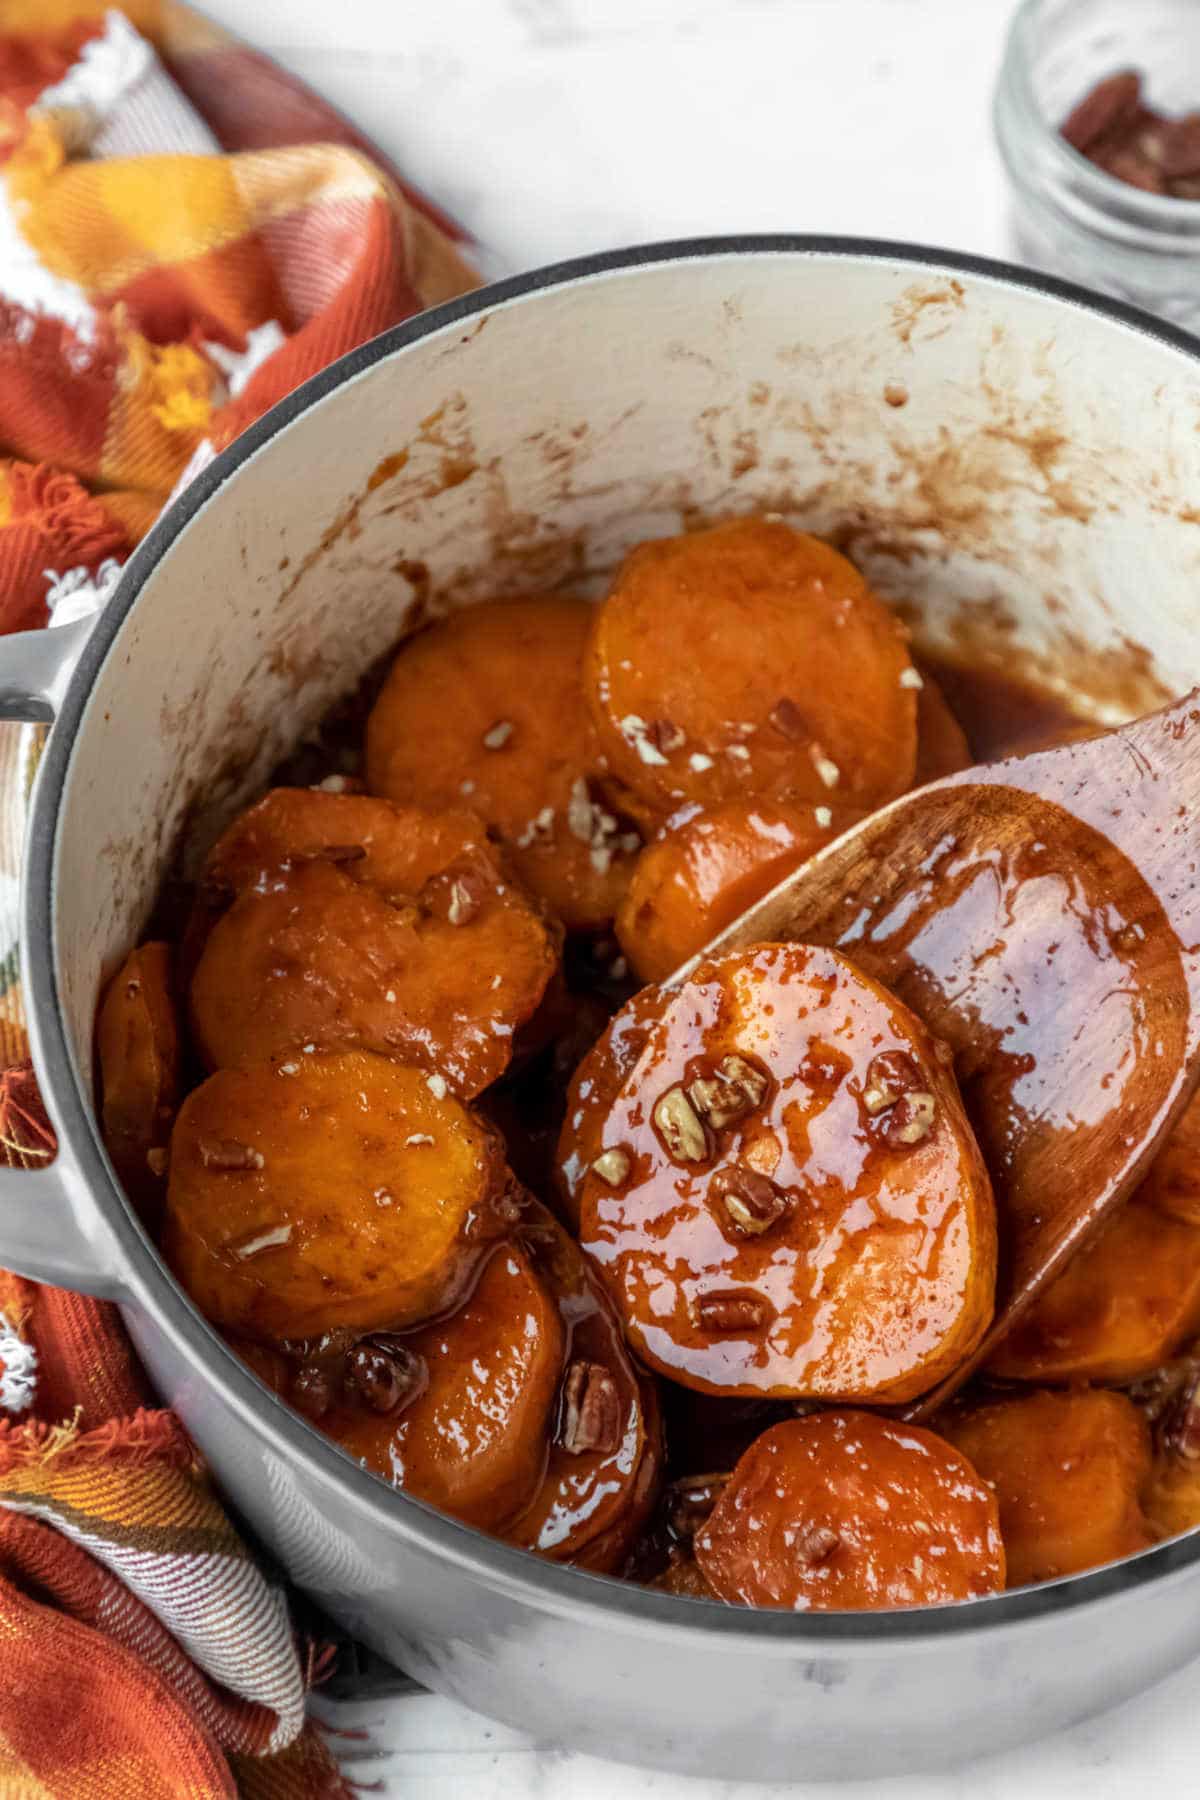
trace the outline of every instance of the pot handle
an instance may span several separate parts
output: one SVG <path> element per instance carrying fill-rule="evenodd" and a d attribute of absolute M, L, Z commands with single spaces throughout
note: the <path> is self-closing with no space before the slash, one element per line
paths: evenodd
<path fill-rule="evenodd" d="M 60 1145 L 56 1159 L 41 1169 L 0 1166 L 0 1266 L 30 1280 L 106 1299 L 123 1299 L 124 1291 L 119 1280 L 104 1267 L 112 1259 L 103 1246 L 90 1238 L 84 1223 L 95 1211 L 85 1195 L 82 1178 L 69 1164 Z"/>
<path fill-rule="evenodd" d="M 95 620 L 91 615 L 62 625 L 0 637 L 0 720 L 50 725 L 58 710 L 65 690 Z"/>
<path fill-rule="evenodd" d="M 106 1259 L 102 1245 L 92 1241 L 84 1222 L 93 1216 L 83 1183 L 60 1144 L 56 1157 L 41 1168 L 0 1165 L 0 1266 L 36 1281 L 108 1298 L 117 1297 L 117 1284 L 103 1269 Z M 63 624 L 0 637 L 0 720 L 50 725 L 59 709 L 67 685 L 94 623 L 92 615 Z"/>

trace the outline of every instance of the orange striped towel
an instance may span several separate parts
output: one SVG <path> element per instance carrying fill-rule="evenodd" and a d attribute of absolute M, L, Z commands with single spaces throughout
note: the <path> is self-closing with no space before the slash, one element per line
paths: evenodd
<path fill-rule="evenodd" d="M 172 1413 L 153 1409 L 113 1308 L 0 1273 L 0 1404 L 9 1410 L 0 1432 L 0 1794 L 86 1800 L 101 1794 L 163 1800 L 186 1794 L 204 1800 L 241 1794 L 271 1800 L 345 1797 L 347 1790 L 317 1730 L 304 1722 L 305 1694 L 317 1670 L 317 1655 L 294 1640 L 285 1593 L 260 1570 L 226 1517 L 183 1430 Z"/>
<path fill-rule="evenodd" d="M 277 71 L 171 0 L 130 0 L 121 12 L 62 0 L 4 0 L 0 26 L 0 631 L 45 623 L 66 579 L 77 582 L 127 555 L 179 482 L 307 376 L 383 329 L 478 282 L 441 218 L 360 147 L 346 125 Z M 241 148 L 268 141 L 273 114 L 282 148 Z M 325 141 L 294 143 L 298 126 Z M 154 53 L 160 44 L 175 82 Z M 62 30 L 46 35 L 56 13 Z"/>
<path fill-rule="evenodd" d="M 476 284 L 457 232 L 312 94 L 172 0 L 127 0 L 118 11 L 83 0 L 0 0 L 0 633 L 96 611 L 111 590 L 124 559 L 172 492 L 262 411 L 327 362 L 415 311 Z M 153 1406 L 113 1308 L 0 1274 L 0 1792 L 7 1799 L 256 1795 L 295 1800 L 347 1792 L 322 1740 L 304 1722 L 304 1695 L 321 1661 L 295 1640 L 283 1591 L 259 1568 L 229 1523 L 179 1422 Z M 28 1165 L 53 1154 L 53 1139 L 27 1062 L 0 1075 L 0 1144 L 7 1159 Z M 0 736 L 0 885 L 0 907 L 9 905 L 30 741 Z M 0 912 L 0 1066 L 27 1056 L 10 913 Z"/>

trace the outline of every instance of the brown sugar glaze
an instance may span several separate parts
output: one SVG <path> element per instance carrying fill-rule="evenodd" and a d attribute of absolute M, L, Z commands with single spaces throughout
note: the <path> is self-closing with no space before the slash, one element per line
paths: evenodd
<path fill-rule="evenodd" d="M 993 666 L 922 655 L 918 665 L 933 678 L 965 732 L 975 762 L 986 762 L 1098 729 L 1071 708 L 1062 694 L 1013 677 Z"/>
<path fill-rule="evenodd" d="M 949 1198 L 971 1182 L 932 1141 L 911 1152 L 912 1172 L 894 1180 L 858 1100 L 878 1043 L 867 1032 L 809 1030 L 801 1051 L 770 994 L 758 1037 L 762 1062 L 782 1070 L 754 1127 L 739 1127 L 702 1172 L 684 1170 L 672 1216 L 652 1220 L 661 1259 L 704 1268 L 691 1284 L 640 1272 L 649 1317 L 672 1292 L 687 1313 L 652 1340 L 614 1310 L 600 1241 L 620 1209 L 587 1171 L 613 1147 L 649 1163 L 662 1149 L 636 1101 L 614 1117 L 613 1095 L 652 1047 L 658 1010 L 648 1002 L 608 1038 L 577 1092 L 587 1116 L 563 1208 L 593 1259 L 535 1202 L 509 1195 L 518 1218 L 449 1312 L 364 1339 L 371 1354 L 394 1355 L 425 1373 L 399 1412 L 375 1415 L 339 1341 L 318 1370 L 334 1396 L 321 1424 L 352 1453 L 448 1511 L 549 1557 L 612 1573 L 663 1574 L 655 1560 L 672 1494 L 654 1511 L 663 1480 L 729 1470 L 766 1430 L 819 1404 L 886 1405 L 926 1393 L 940 1371 L 937 1351 L 960 1363 L 984 1325 L 983 1309 L 965 1304 L 971 1278 L 987 1288 L 995 1255 L 965 1243 L 978 1229 Z M 1006 866 L 956 863 L 954 845 L 931 843 L 926 897 L 915 912 L 848 921 L 843 941 L 864 973 L 901 939 L 918 988 L 923 965 L 961 986 L 999 932 L 1021 933 L 1021 893 L 1052 888 L 1063 929 L 1035 946 L 1015 1034 L 981 1014 L 971 1045 L 957 1044 L 957 1075 L 993 1174 L 1004 1180 L 1007 1118 L 1044 1115 L 1055 1066 L 1080 1051 L 1058 1031 L 1061 1003 L 1084 965 L 1103 965 L 1114 1011 L 1099 1035 L 1118 1040 L 1138 1031 L 1139 920 L 1109 917 L 1106 864 L 1056 863 L 1051 820 L 1042 839 Z M 568 1081 L 611 1015 L 638 990 L 622 941 L 576 935 L 530 1034 L 507 1071 L 477 1102 L 481 1116 L 501 1127 L 517 1179 L 541 1199 L 553 1199 L 551 1167 Z M 943 691 L 979 762 L 1092 730 L 1060 696 L 989 668 L 927 659 L 920 665 Z M 720 1176 L 731 1157 L 739 1166 L 756 1137 L 762 1155 L 781 1153 L 765 1178 L 783 1189 L 821 1186 L 790 1241 L 729 1233 L 720 1213 Z M 929 1275 L 916 1307 L 870 1344 L 855 1337 L 858 1235 L 901 1269 Z M 305 759 L 280 772 L 276 780 L 352 793 L 359 787 L 366 692 Z M 687 1088 L 732 1044 L 716 991 L 710 1020 L 698 1016 L 681 1061 L 654 1070 Z M 939 1050 L 927 1032 L 917 1040 L 921 1084 L 938 1095 L 938 1133 L 955 1139 L 962 1108 L 939 1085 Z M 298 1340 L 278 1345 L 278 1385 L 297 1405 L 308 1352 Z M 528 1342 L 491 1338 L 490 1313 L 511 1313 L 522 1282 Z M 695 1304 L 706 1281 L 724 1312 L 696 1346 Z M 827 835 L 840 829 L 821 774 L 810 828 Z M 847 1287 L 826 1318 L 809 1303 L 826 1277 Z M 335 871 L 339 885 L 364 885 L 367 857 Z M 766 1329 L 757 1343 L 744 1318 L 766 1295 Z M 672 1568 L 688 1592 L 688 1566 L 673 1557 L 684 1539 L 672 1538 Z M 915 1006 L 937 1033 L 936 994 Z M 900 1031 L 884 1048 L 905 1056 L 914 1044 Z M 473 1467 L 454 1464 L 460 1430 Z M 1050 1120 L 1048 1129 L 1078 1130 L 1080 1120 Z M 929 1207 L 919 1167 L 937 1190 Z"/>

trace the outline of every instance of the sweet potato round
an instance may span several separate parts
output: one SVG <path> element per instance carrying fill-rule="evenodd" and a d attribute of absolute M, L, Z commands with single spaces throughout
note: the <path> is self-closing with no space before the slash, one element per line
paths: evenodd
<path fill-rule="evenodd" d="M 920 786 L 970 767 L 974 760 L 966 735 L 940 689 L 930 675 L 922 674 L 922 686 L 917 695 L 917 755 L 913 786 Z"/>
<path fill-rule="evenodd" d="M 310 1338 L 343 1326 L 358 1331 L 415 1324 L 455 1303 L 489 1241 L 510 1227 L 516 1211 L 499 1136 L 451 1096 L 433 1092 L 426 1072 L 366 1053 L 311 1055 L 214 1074 L 182 1106 L 172 1137 L 163 1251 L 170 1267 L 206 1316 L 224 1330 L 273 1342 Z"/>
<path fill-rule="evenodd" d="M 991 1372 L 1006 1379 L 1050 1383 L 1082 1381 L 1121 1384 L 1152 1372 L 1200 1329 L 1200 1227 L 1168 1215 L 1149 1202 L 1144 1186 L 1070 1262 L 1064 1271 L 1021 1318 L 987 1362 Z"/>
<path fill-rule="evenodd" d="M 98 1012 L 96 1037 L 101 1096 L 101 1119 L 105 1144 L 118 1175 L 142 1216 L 154 1222 L 161 1211 L 164 1191 L 165 1155 L 180 1089 L 181 1042 L 171 979 L 171 946 L 162 942 L 148 942 L 133 949 L 107 986 Z"/>
<path fill-rule="evenodd" d="M 212 854 L 208 879 L 236 896 L 209 934 L 191 983 L 192 1016 L 198 1047 L 210 1068 L 253 1063 L 312 1044 L 323 1050 L 363 1047 L 422 1064 L 444 1076 L 468 1099 L 499 1077 L 512 1059 L 516 1031 L 534 1013 L 558 966 L 559 934 L 502 870 L 478 820 L 466 813 L 436 814 L 363 797 L 278 789 L 236 823 Z"/>
<path fill-rule="evenodd" d="M 870 809 L 911 786 L 916 757 L 916 695 L 904 630 L 848 561 L 828 545 L 779 523 L 748 519 L 640 545 L 627 557 L 595 619 L 585 670 L 585 690 L 613 778 L 651 812 L 664 818 L 686 801 L 708 808 L 734 798 L 785 799 Z"/>
<path fill-rule="evenodd" d="M 1129 1399 L 1118 1393 L 1082 1389 L 1063 1393 L 1044 1391 L 977 1405 L 939 1419 L 936 1429 L 958 1447 L 995 1492 L 1007 1560 L 1008 1586 L 1017 1587 L 1089 1569 L 1146 1548 L 1153 1536 L 1138 1499 L 1150 1471 L 1150 1444 L 1146 1421 Z"/>
<path fill-rule="evenodd" d="M 402 1345 L 424 1362 L 428 1384 L 393 1416 L 380 1416 L 360 1404 L 342 1403 L 320 1419 L 321 1428 L 375 1473 L 467 1523 L 498 1533 L 531 1502 L 544 1477 L 562 1368 L 565 1333 L 557 1303 L 517 1242 L 493 1250 L 468 1301 L 449 1317 L 405 1335 Z"/>
<path fill-rule="evenodd" d="M 1153 1531 L 1160 1537 L 1172 1537 L 1200 1526 L 1200 1461 L 1196 1458 L 1194 1444 L 1189 1444 L 1184 1452 L 1169 1441 L 1169 1433 L 1156 1445 L 1150 1474 L 1141 1491 L 1142 1508 Z"/>
<path fill-rule="evenodd" d="M 367 781 L 374 793 L 435 809 L 469 805 L 498 833 L 520 878 L 571 930 L 593 931 L 608 925 L 627 882 L 641 839 L 609 809 L 597 782 L 599 755 L 595 732 L 583 701 L 581 665 L 593 613 L 589 605 L 561 596 L 506 600 L 459 611 L 403 645 L 367 724 Z"/>
<path fill-rule="evenodd" d="M 641 1360 L 682 1384 L 712 1393 L 843 1400 L 907 1400 L 930 1388 L 974 1349 L 991 1317 L 995 1269 L 995 1219 L 990 1184 L 946 1060 L 917 1018 L 835 951 L 790 944 L 765 944 L 702 963 L 684 984 L 640 999 L 641 1051 L 619 1057 L 619 1087 L 569 1111 L 561 1163 L 587 1167 L 580 1188 L 580 1242 L 602 1272 Z M 619 1014 L 609 1040 L 629 1027 Z"/>
<path fill-rule="evenodd" d="M 1200 1228 L 1200 1094 L 1186 1108 L 1155 1160 L 1142 1188 L 1146 1201 L 1166 1217 Z"/>
<path fill-rule="evenodd" d="M 645 981 L 659 981 L 670 975 L 750 906 L 862 816 L 857 811 L 768 801 L 736 800 L 699 813 L 646 848 L 637 861 L 629 888 L 616 914 L 616 932 L 622 948 L 637 974 Z"/>
<path fill-rule="evenodd" d="M 1003 1589 L 1005 1564 L 995 1498 L 964 1457 L 928 1431 L 861 1412 L 828 1412 L 776 1425 L 762 1435 L 739 1462 L 693 1542 L 697 1566 L 717 1595 L 727 1603 L 798 1610 L 848 1610 L 924 1606 L 976 1598 Z"/>
<path fill-rule="evenodd" d="M 661 1441 L 657 1409 L 649 1383 L 636 1372 L 608 1298 L 573 1241 L 544 1209 L 535 1206 L 521 1237 L 537 1271 L 555 1294 L 568 1334 L 565 1369 L 545 1475 L 531 1504 L 506 1534 L 513 1542 L 556 1561 L 577 1563 L 604 1572 L 618 1566 L 655 1500 L 661 1472 Z"/>
<path fill-rule="evenodd" d="M 686 1598 L 716 1600 L 718 1596 L 694 1559 L 688 1555 L 679 1555 L 668 1563 L 667 1567 L 646 1585 L 654 1589 Z"/>

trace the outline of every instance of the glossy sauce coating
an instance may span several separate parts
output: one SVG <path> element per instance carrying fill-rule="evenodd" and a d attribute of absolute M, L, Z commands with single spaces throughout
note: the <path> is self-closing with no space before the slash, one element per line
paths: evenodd
<path fill-rule="evenodd" d="M 613 1100 L 598 1096 L 601 1119 L 585 1117 L 577 1135 L 593 1156 L 581 1190 L 581 1243 L 605 1276 L 639 1357 L 661 1373 L 706 1392 L 903 1401 L 928 1389 L 976 1345 L 991 1316 L 996 1248 L 990 1187 L 948 1070 L 920 1022 L 834 952 L 795 945 L 763 945 L 699 966 L 691 979 L 665 995 L 665 1004 Z M 689 1098 L 716 1080 L 703 1102 L 699 1119 Z"/>
<path fill-rule="evenodd" d="M 144 1218 L 157 1220 L 162 1208 L 167 1145 L 180 1092 L 181 1044 L 171 979 L 169 944 L 149 941 L 133 950 L 109 983 L 100 1006 L 97 1022 L 97 1047 L 105 1143 L 119 1177 Z"/>
<path fill-rule="evenodd" d="M 979 1597 L 1003 1589 L 1005 1562 L 995 1499 L 964 1457 L 931 1433 L 865 1412 L 826 1412 L 773 1427 L 741 1459 L 694 1540 L 696 1563 L 717 1595 L 728 1603 L 805 1610 L 853 1610 L 933 1605 Z"/>
<path fill-rule="evenodd" d="M 618 1320 L 598 1280 L 573 1241 L 546 1211 L 535 1206 L 521 1239 L 541 1277 L 555 1294 L 567 1334 L 566 1364 L 557 1425 L 550 1447 L 545 1477 L 532 1503 L 507 1534 L 513 1542 L 559 1561 L 581 1562 L 602 1572 L 617 1567 L 653 1503 L 660 1478 L 662 1454 L 657 1405 L 631 1361 Z"/>
<path fill-rule="evenodd" d="M 661 1016 L 669 997 L 665 991 L 649 985 L 635 994 L 613 1017 L 576 1069 L 568 1090 L 564 1120 L 557 1147 L 555 1163 L 556 1184 L 561 1209 L 572 1229 L 578 1233 L 582 1189 L 592 1164 L 602 1149 L 602 1137 L 608 1114 L 622 1086 L 647 1047 L 651 1025 Z"/>
<path fill-rule="evenodd" d="M 775 522 L 742 521 L 634 551 L 599 609 L 557 597 L 495 602 L 445 618 L 401 647 L 367 730 L 366 775 L 376 795 L 280 787 L 237 819 L 211 856 L 175 966 L 193 989 L 193 1052 L 235 1067 L 196 1090 L 178 1130 L 165 1248 L 179 1275 L 265 1380 L 374 1471 L 464 1521 L 556 1560 L 716 1601 L 808 1606 L 916 1605 L 995 1589 L 1001 1579 L 988 1485 L 930 1434 L 857 1411 L 793 1416 L 809 1402 L 900 1402 L 930 1388 L 979 1338 L 991 1307 L 994 1251 L 985 1179 L 939 1050 L 890 995 L 884 1033 L 851 1005 L 849 1036 L 828 1024 L 847 994 L 761 969 L 753 981 L 638 993 L 584 1055 L 625 981 L 606 933 L 613 915 L 631 972 L 659 980 L 867 806 L 996 754 L 1090 733 L 1060 700 L 986 666 L 910 663 L 905 632 L 838 553 Z M 1003 1190 L 1032 1123 L 1086 1157 L 1089 1120 L 1045 1114 L 1061 1069 L 1103 1053 L 1114 1107 L 1144 1013 L 1143 918 L 1112 916 L 1112 862 L 1060 857 L 1052 823 L 999 858 L 931 838 L 925 894 L 841 921 L 850 953 L 920 1011 L 961 986 L 980 997 L 957 1070 Z M 1153 1458 L 1142 1414 L 1123 1395 L 1075 1391 L 994 1397 L 986 1386 L 937 1422 L 996 1483 L 1013 1584 L 1095 1564 L 1200 1522 L 1200 1426 L 1157 1425 Z M 1130 1205 L 998 1353 L 992 1370 L 1027 1381 L 1140 1377 L 1200 1325 L 1200 1099 Z M 150 1216 L 165 1196 L 150 1164 L 169 1134 L 181 1061 L 165 944 L 139 949 L 110 986 L 96 1022 L 106 1141 L 126 1184 Z M 675 1160 L 687 1115 L 656 1125 L 660 1080 L 712 1084 L 721 1058 L 748 1050 L 763 1096 L 720 1127 L 701 1110 L 702 1160 Z M 865 1052 L 911 1057 L 937 1125 L 910 1145 L 887 1141 L 889 1112 L 866 1109 Z M 578 1059 L 555 1167 L 564 1217 L 583 1224 L 598 1269 L 510 1175 L 542 1191 L 566 1073 Z M 1004 1004 L 986 986 L 990 948 L 1037 917 L 1050 922 Z M 1075 984 L 1099 970 L 1106 998 L 1080 1041 L 1058 1032 Z M 674 1532 L 688 1475 L 728 1488 L 722 1513 L 711 1491 Z M 295 1110 L 279 1101 L 291 1065 L 319 1088 Z M 354 1375 L 356 1358 L 395 1364 L 394 1391 Z M 1034 1220 L 1004 1215 L 1010 1274 Z M 560 925 L 593 938 L 559 963 Z M 452 1096 L 484 1092 L 487 1115 L 508 1141 Z M 308 752 L 291 779 L 318 780 L 327 772 Z M 717 1588 L 691 1552 L 707 1533 Z M 1044 1183 L 1037 1202 L 1051 1219 L 1061 1194 Z"/>
<path fill-rule="evenodd" d="M 1011 1588 L 1092 1568 L 1145 1548 L 1154 1538 L 1138 1498 L 1150 1471 L 1150 1440 L 1145 1420 L 1126 1396 L 1105 1391 L 1081 1389 L 1067 1393 L 1039 1392 L 972 1406 L 937 1421 L 937 1429 L 959 1448 L 996 1493 Z"/>
<path fill-rule="evenodd" d="M 557 1304 L 518 1243 L 504 1243 L 491 1253 L 467 1302 L 446 1319 L 406 1334 L 402 1345 L 424 1365 L 425 1385 L 390 1417 L 344 1401 L 320 1418 L 320 1426 L 356 1459 L 406 1491 L 479 1528 L 500 1532 L 529 1505 L 544 1477 L 563 1362 L 565 1331 Z"/>
<path fill-rule="evenodd" d="M 916 755 L 916 681 L 903 628 L 848 561 L 826 544 L 779 524 L 751 518 L 640 545 L 630 553 L 597 612 L 585 670 L 585 688 L 612 777 L 651 814 L 664 819 L 686 801 L 707 807 L 735 798 L 790 799 L 816 804 L 868 807 L 894 797 L 911 785 Z"/>
<path fill-rule="evenodd" d="M 217 1072 L 187 1097 L 173 1131 L 163 1252 L 172 1270 L 207 1317 L 227 1331 L 272 1341 L 310 1338 L 339 1327 L 362 1331 L 418 1322 L 452 1304 L 461 1295 L 488 1242 L 510 1227 L 517 1214 L 500 1139 L 449 1093 L 435 1093 L 425 1072 L 365 1052 L 342 1055 L 297 1055 L 294 1059 Z"/>
<path fill-rule="evenodd" d="M 277 789 L 235 823 L 209 859 L 208 881 L 236 896 L 207 938 L 191 986 L 192 1018 L 199 1049 L 210 1068 L 252 1063 L 312 1044 L 321 1050 L 361 1047 L 420 1063 L 445 1077 L 468 1099 L 500 1076 L 512 1058 L 516 1031 L 534 1013 L 558 966 L 559 935 L 503 871 L 479 821 L 468 813 L 438 814 L 360 796 Z"/>
<path fill-rule="evenodd" d="M 404 645 L 367 723 L 367 781 L 375 793 L 434 808 L 469 805 L 500 835 L 519 880 L 573 930 L 594 931 L 608 924 L 624 891 L 641 841 L 635 829 L 614 814 L 603 793 L 596 733 L 584 704 L 580 667 L 592 619 L 592 607 L 575 599 L 546 596 L 475 606 L 439 622 Z"/>
<path fill-rule="evenodd" d="M 921 660 L 922 676 L 944 701 L 967 741 L 969 764 L 994 761 L 1031 748 L 1070 741 L 1082 732 L 1092 733 L 1096 727 L 1084 721 L 1063 694 L 1020 678 L 988 657 L 978 661 L 924 655 Z"/>
<path fill-rule="evenodd" d="M 739 799 L 700 813 L 678 827 L 670 829 L 640 855 L 627 893 L 616 915 L 616 932 L 622 948 L 640 979 L 659 982 L 679 968 L 740 914 L 862 815 L 852 809 Z"/>

